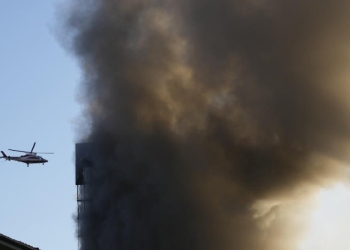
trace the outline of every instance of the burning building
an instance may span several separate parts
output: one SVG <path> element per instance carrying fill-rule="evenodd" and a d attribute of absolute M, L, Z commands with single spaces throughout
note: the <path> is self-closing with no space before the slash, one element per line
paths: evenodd
<path fill-rule="evenodd" d="M 81 138 L 94 144 L 77 144 L 78 223 L 82 250 L 114 249 L 221 250 L 235 249 L 246 250 L 295 250 L 306 228 L 311 210 L 312 196 L 321 188 L 345 179 L 349 161 L 350 129 L 349 99 L 350 85 L 348 79 L 350 36 L 350 2 L 346 0 L 325 1 L 285 0 L 252 1 L 248 0 L 229 1 L 187 0 L 172 1 L 164 0 L 75 0 L 65 22 L 69 30 L 68 49 L 77 56 L 83 73 L 80 98 L 83 108 Z"/>

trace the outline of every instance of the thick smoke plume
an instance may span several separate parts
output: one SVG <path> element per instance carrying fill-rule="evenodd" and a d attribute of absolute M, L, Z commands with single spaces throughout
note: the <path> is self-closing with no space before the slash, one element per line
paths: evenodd
<path fill-rule="evenodd" d="M 90 186 L 91 205 L 82 222 L 82 250 L 110 249 L 223 250 L 295 250 L 306 227 L 311 205 L 308 197 L 321 188 L 343 179 L 346 173 L 344 166 L 349 162 L 350 122 L 349 76 L 350 58 L 350 1 L 346 0 L 231 0 L 88 0 L 74 0 L 67 21 L 70 33 L 71 49 L 79 59 L 83 71 L 84 115 L 88 127 L 85 139 L 101 145 L 99 163 L 94 169 L 94 176 Z"/>

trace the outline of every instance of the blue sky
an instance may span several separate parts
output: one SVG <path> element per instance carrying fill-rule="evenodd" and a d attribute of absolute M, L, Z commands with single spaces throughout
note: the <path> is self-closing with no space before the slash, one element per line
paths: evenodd
<path fill-rule="evenodd" d="M 0 17 L 0 102 L 1 115 L 0 138 L 0 149 L 11 155 L 16 156 L 22 154 L 6 150 L 10 148 L 24 150 L 30 150 L 34 142 L 38 142 L 35 151 L 54 151 L 54 155 L 41 155 L 50 161 L 44 165 L 31 165 L 28 169 L 24 163 L 0 161 L 0 195 L 1 199 L 0 214 L 0 233 L 44 250 L 77 249 L 77 241 L 75 235 L 75 224 L 72 218 L 76 210 L 76 187 L 74 181 L 74 159 L 75 127 L 74 122 L 79 115 L 79 105 L 77 99 L 79 80 L 79 72 L 75 59 L 61 47 L 55 34 L 55 27 L 57 23 L 57 6 L 61 1 L 55 0 L 35 1 L 1 0 Z"/>

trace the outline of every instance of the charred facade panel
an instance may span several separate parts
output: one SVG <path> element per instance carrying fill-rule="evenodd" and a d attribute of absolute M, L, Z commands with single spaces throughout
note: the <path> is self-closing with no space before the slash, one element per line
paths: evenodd
<path fill-rule="evenodd" d="M 89 192 L 93 176 L 92 172 L 96 163 L 96 145 L 92 143 L 76 143 L 76 175 L 77 197 L 77 213 L 78 235 L 79 249 L 81 249 L 81 241 L 82 243 L 85 236 L 85 234 L 82 230 L 82 226 L 84 218 L 90 209 L 88 208 L 91 204 L 92 198 L 90 190 Z"/>

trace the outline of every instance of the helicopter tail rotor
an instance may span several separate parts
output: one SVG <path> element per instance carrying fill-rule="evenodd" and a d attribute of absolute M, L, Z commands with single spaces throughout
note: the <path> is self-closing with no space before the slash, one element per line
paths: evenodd
<path fill-rule="evenodd" d="M 0 158 L 4 158 L 6 160 L 10 160 L 10 157 L 6 155 L 2 150 L 1 152 L 3 156 L 4 157 L 0 157 Z"/>

